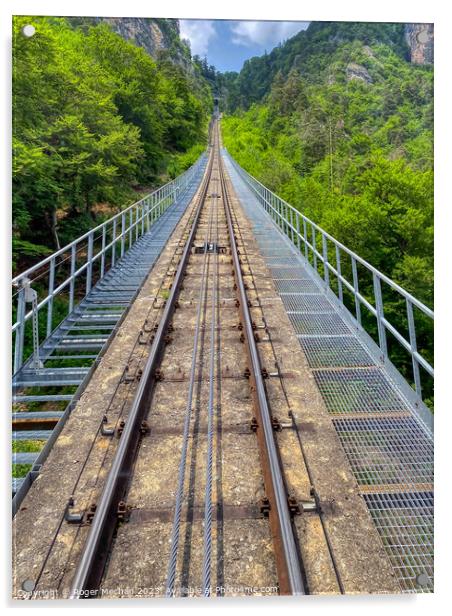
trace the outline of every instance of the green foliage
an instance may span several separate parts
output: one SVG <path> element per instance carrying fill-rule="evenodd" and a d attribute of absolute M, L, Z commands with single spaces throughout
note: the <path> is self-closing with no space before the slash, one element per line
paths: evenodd
<path fill-rule="evenodd" d="M 184 153 L 175 155 L 171 161 L 168 166 L 168 173 L 171 178 L 175 178 L 186 170 L 195 163 L 202 153 L 204 152 L 205 148 L 203 144 L 198 144 L 193 146 L 188 150 Z"/>
<path fill-rule="evenodd" d="M 117 206 L 131 200 L 134 185 L 157 183 L 175 157 L 204 142 L 211 98 L 209 87 L 203 79 L 186 71 L 166 56 L 156 61 L 142 49 L 123 39 L 104 24 L 96 25 L 59 18 L 37 17 L 15 17 L 13 21 L 13 236 L 18 240 L 27 243 L 28 257 L 39 255 L 39 245 L 55 248 L 79 235 L 80 230 L 95 225 L 93 207 L 99 202 Z M 30 40 L 19 33 L 25 23 L 35 24 L 36 33 Z M 173 45 L 180 55 L 187 47 L 174 41 Z M 33 256 L 30 244 L 38 245 Z"/>
<path fill-rule="evenodd" d="M 16 270 L 19 264 L 21 259 L 26 259 L 39 257 L 41 258 L 46 256 L 51 253 L 51 249 L 47 248 L 47 247 L 23 240 L 14 237 L 12 241 L 12 260 L 13 270 Z"/>
<path fill-rule="evenodd" d="M 398 25 L 377 24 L 351 25 L 323 24 L 295 37 L 304 42 L 303 61 L 293 62 L 294 38 L 268 56 L 256 59 L 259 69 L 252 77 L 264 84 L 265 78 L 259 71 L 269 71 L 274 81 L 261 102 L 252 104 L 247 111 L 239 110 L 221 120 L 225 146 L 245 169 L 331 234 L 428 305 L 433 305 L 433 75 L 430 67 L 411 65 L 406 59 Z M 416 320 L 419 347 L 427 359 L 433 360 L 432 323 L 417 313 Z M 385 316 L 408 336 L 405 304 L 390 296 L 385 301 Z M 410 358 L 395 344 L 390 344 L 392 358 L 410 379 Z M 372 281 L 370 277 L 359 286 L 364 296 L 373 297 Z M 252 62 L 235 81 L 235 88 L 242 78 L 249 84 Z M 252 94 L 243 107 L 263 97 L 252 85 Z M 364 315 L 367 329 L 376 335 L 375 320 Z M 363 78 L 350 77 L 350 66 L 361 73 Z"/>
<path fill-rule="evenodd" d="M 329 69 L 330 83 L 321 84 L 305 79 L 293 68 L 286 79 L 279 72 L 264 103 L 252 105 L 248 111 L 225 117 L 222 123 L 224 141 L 233 156 L 252 174 L 385 273 L 406 284 L 407 289 L 428 303 L 432 302 L 432 286 L 428 287 L 428 270 L 433 271 L 433 209 L 432 124 L 429 110 L 432 100 L 432 73 L 424 67 L 412 66 L 382 44 L 366 51 L 372 83 L 341 79 L 349 62 L 363 53 L 363 43 L 344 43 L 330 59 L 334 72 Z M 413 276 L 413 258 L 422 259 L 424 273 L 418 284 Z M 385 101 L 391 101 L 398 96 L 398 106 L 395 111 Z M 416 97 L 407 84 L 417 83 Z"/>
<path fill-rule="evenodd" d="M 268 54 L 258 57 L 254 57 L 246 61 L 240 73 L 228 73 L 224 76 L 227 87 L 226 109 L 231 112 L 239 108 L 246 109 L 269 93 L 273 82 L 279 72 L 285 79 L 294 68 L 303 78 L 319 83 L 323 80 L 323 73 L 332 67 L 331 57 L 344 48 L 352 48 L 358 41 L 361 46 L 383 46 L 393 55 L 406 59 L 409 55 L 404 36 L 404 25 L 392 23 L 340 22 L 312 22 L 306 31 L 301 31 L 283 44 L 279 45 Z M 362 51 L 361 56 L 365 59 L 367 54 Z"/>

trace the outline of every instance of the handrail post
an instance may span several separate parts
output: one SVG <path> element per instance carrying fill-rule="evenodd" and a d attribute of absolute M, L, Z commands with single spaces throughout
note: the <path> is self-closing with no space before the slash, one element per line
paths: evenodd
<path fill-rule="evenodd" d="M 387 356 L 387 347 L 386 332 L 384 324 L 382 320 L 384 317 L 384 313 L 382 296 L 381 289 L 381 283 L 380 279 L 374 271 L 373 275 L 374 291 L 375 302 L 376 306 L 376 314 L 378 330 L 379 340 L 379 345 L 385 359 Z"/>
<path fill-rule="evenodd" d="M 300 228 L 300 212 L 297 211 L 296 214 L 296 226 L 297 244 L 299 252 L 301 252 L 301 247 Z"/>
<path fill-rule="evenodd" d="M 324 233 L 322 233 L 322 244 L 323 258 L 324 274 L 324 278 L 325 282 L 328 287 L 330 286 L 329 271 L 328 263 L 329 265 L 328 256 L 328 249 L 326 237 Z"/>
<path fill-rule="evenodd" d="M 102 239 L 101 256 L 100 277 L 101 280 L 104 277 L 105 267 L 105 256 L 106 234 L 106 224 L 102 229 Z"/>
<path fill-rule="evenodd" d="M 116 238 L 117 222 L 115 218 L 113 221 L 112 235 L 111 262 L 111 268 L 113 268 L 115 264 L 116 258 L 116 252 L 117 236 Z"/>
<path fill-rule="evenodd" d="M 70 276 L 69 298 L 68 315 L 73 311 L 74 302 L 75 280 L 76 256 L 76 244 L 74 243 L 71 248 L 71 253 Z"/>
<path fill-rule="evenodd" d="M 92 272 L 93 260 L 92 262 L 93 256 L 93 232 L 88 237 L 88 245 L 87 264 L 87 268 L 86 291 L 86 295 L 90 292 L 92 284 Z"/>
<path fill-rule="evenodd" d="M 55 274 L 55 258 L 53 257 L 50 262 L 49 277 L 49 298 L 47 310 L 47 337 L 51 335 L 52 330 L 53 308 L 53 297 Z"/>
<path fill-rule="evenodd" d="M 406 297 L 406 303 L 407 313 L 409 332 L 411 351 L 413 369 L 413 373 L 415 385 L 415 389 L 420 398 L 422 399 L 422 390 L 419 367 L 419 364 L 415 356 L 417 352 L 417 345 L 415 325 L 413 310 L 413 306 L 410 300 Z"/>
<path fill-rule="evenodd" d="M 14 375 L 21 368 L 23 361 L 23 348 L 24 340 L 25 320 L 24 322 L 25 314 L 25 289 L 21 280 L 19 283 L 19 287 L 17 303 L 17 321 L 19 324 L 16 331 L 15 344 L 14 367 Z"/>
<path fill-rule="evenodd" d="M 120 254 L 121 258 L 124 256 L 125 248 L 125 215 L 126 214 L 122 213 L 121 218 L 121 250 Z"/>
<path fill-rule="evenodd" d="M 354 293 L 355 305 L 355 312 L 357 321 L 361 326 L 361 312 L 360 301 L 358 296 L 359 290 L 359 284 L 358 279 L 357 266 L 355 258 L 351 257 Z"/>
<path fill-rule="evenodd" d="M 138 205 L 135 209 L 136 214 L 135 219 L 135 241 L 137 241 L 139 236 L 139 207 Z"/>
<path fill-rule="evenodd" d="M 309 254 L 307 235 L 307 222 L 305 218 L 303 218 L 303 231 L 304 243 L 304 247 L 305 257 L 307 261 L 308 259 L 308 252 Z"/>
<path fill-rule="evenodd" d="M 343 303 L 343 291 L 342 282 L 341 275 L 342 277 L 341 266 L 341 260 L 340 249 L 338 245 L 336 243 L 335 247 L 336 253 L 336 268 L 337 274 L 338 292 L 338 296 L 341 303 Z"/>

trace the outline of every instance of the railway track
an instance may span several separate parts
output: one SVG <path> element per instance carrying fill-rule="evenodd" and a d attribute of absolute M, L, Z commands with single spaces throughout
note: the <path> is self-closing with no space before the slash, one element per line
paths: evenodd
<path fill-rule="evenodd" d="M 155 298 L 129 354 L 123 358 L 125 366 L 80 467 L 67 504 L 48 539 L 31 582 L 32 589 L 74 599 L 160 596 L 270 594 L 306 594 L 312 592 L 346 592 L 328 526 L 315 489 L 315 480 L 300 437 L 300 425 L 291 409 L 292 404 L 263 307 L 274 295 L 255 283 L 251 255 L 244 237 L 221 158 L 218 123 L 213 121 L 207 170 L 175 248 L 156 287 Z M 348 550 L 352 534 L 337 544 Z"/>
<path fill-rule="evenodd" d="M 304 594 L 305 589 L 287 495 L 271 422 L 271 413 L 267 400 L 255 335 L 249 309 L 226 184 L 220 158 L 218 127 L 214 125 L 212 131 L 213 145 L 206 175 L 190 231 L 176 271 L 173 283 L 152 342 L 152 349 L 143 372 L 100 498 L 96 506 L 87 539 L 82 549 L 71 587 L 69 598 L 81 598 L 88 592 L 96 592 L 101 586 L 110 549 L 114 549 L 114 537 L 118 521 L 118 511 L 122 508 L 127 516 L 126 498 L 140 442 L 148 428 L 143 423 L 152 420 L 152 401 L 157 382 L 161 375 L 159 370 L 172 318 L 178 304 L 187 268 L 193 258 L 202 262 L 197 296 L 194 300 L 196 312 L 186 405 L 183 421 L 182 446 L 179 463 L 165 595 L 170 596 L 177 594 L 176 581 L 183 505 L 186 494 L 186 471 L 190 448 L 195 440 L 191 439 L 193 404 L 197 389 L 208 386 L 208 408 L 202 409 L 206 424 L 206 438 L 204 491 L 202 576 L 201 585 L 203 596 L 211 595 L 211 579 L 213 536 L 213 458 L 215 413 L 218 406 L 215 383 L 219 377 L 217 370 L 221 360 L 217 337 L 220 326 L 219 293 L 219 254 L 230 256 L 235 281 L 236 299 L 234 304 L 240 315 L 243 345 L 247 355 L 247 375 L 253 400 L 253 416 L 258 438 L 266 495 L 262 509 L 268 516 L 272 534 L 278 581 L 278 591 L 284 594 Z M 200 368 L 204 355 L 207 360 L 207 375 L 199 376 Z M 201 243 L 192 250 L 197 238 L 203 239 Z M 223 234 L 226 221 L 228 242 Z M 205 340 L 208 331 L 209 342 Z"/>

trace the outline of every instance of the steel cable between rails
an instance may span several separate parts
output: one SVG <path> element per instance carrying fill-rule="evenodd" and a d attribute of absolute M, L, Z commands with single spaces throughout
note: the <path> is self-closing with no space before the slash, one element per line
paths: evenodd
<path fill-rule="evenodd" d="M 212 282 L 212 294 L 210 346 L 209 389 L 207 441 L 206 468 L 205 504 L 204 523 L 204 541 L 203 564 L 203 593 L 205 597 L 210 596 L 211 559 L 212 545 L 212 512 L 213 508 L 212 499 L 212 484 L 213 476 L 212 469 L 213 461 L 214 395 L 215 365 L 215 349 L 217 325 L 216 319 L 217 315 L 217 296 L 218 274 L 218 252 L 214 248 L 214 253 L 213 257 L 214 263 Z M 212 207 L 215 207 L 216 221 L 216 237 L 211 240 L 217 244 L 219 237 L 218 229 L 218 197 L 213 197 Z"/>
<path fill-rule="evenodd" d="M 211 233 L 213 211 L 211 207 L 209 214 L 209 221 L 205 236 L 203 265 L 198 303 L 193 346 L 193 354 L 190 373 L 189 390 L 188 392 L 183 434 L 183 442 L 178 477 L 178 485 L 176 493 L 176 499 L 171 540 L 171 548 L 167 574 L 166 589 L 166 596 L 171 598 L 174 594 L 174 590 L 179 542 L 180 529 L 182 506 L 184 496 L 185 474 L 191 416 L 198 354 L 199 339 L 202 309 L 206 297 L 207 289 L 207 277 L 206 273 L 208 260 L 208 240 Z"/>

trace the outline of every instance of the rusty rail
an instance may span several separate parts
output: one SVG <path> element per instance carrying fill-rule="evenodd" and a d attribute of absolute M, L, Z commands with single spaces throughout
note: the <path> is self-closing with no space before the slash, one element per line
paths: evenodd
<path fill-rule="evenodd" d="M 239 255 L 232 222 L 231 209 L 225 176 L 220 157 L 220 179 L 231 247 L 231 251 L 240 312 L 243 324 L 247 353 L 250 366 L 250 384 L 253 397 L 258 438 L 263 470 L 265 488 L 269 503 L 269 520 L 273 537 L 275 557 L 281 594 L 306 595 L 305 585 L 300 564 L 300 559 L 289 509 L 288 497 L 271 421 L 271 414 L 264 385 L 259 354 L 257 349 L 241 267 Z"/>

